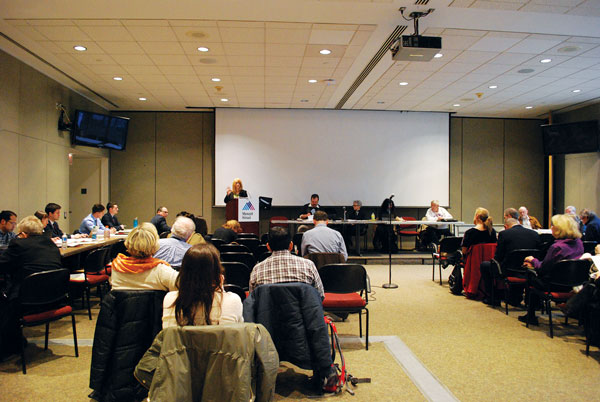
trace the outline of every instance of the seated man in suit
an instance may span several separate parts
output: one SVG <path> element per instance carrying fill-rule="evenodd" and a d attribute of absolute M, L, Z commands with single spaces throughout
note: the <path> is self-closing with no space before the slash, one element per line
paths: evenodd
<path fill-rule="evenodd" d="M 13 212 L 8 210 L 0 211 L 0 246 L 8 246 L 11 241 L 16 237 L 15 233 L 13 231 L 15 227 L 17 220 L 17 215 Z"/>
<path fill-rule="evenodd" d="M 588 209 L 583 209 L 581 212 L 581 220 L 585 226 L 584 230 L 583 241 L 593 241 L 600 242 L 600 218 L 597 217 L 594 212 L 593 212 Z"/>
<path fill-rule="evenodd" d="M 301 211 L 300 218 L 302 219 L 306 219 L 310 216 L 314 215 L 316 211 L 320 210 L 322 208 L 319 204 L 319 195 L 315 193 L 311 195 L 311 199 L 310 203 L 305 204 L 302 208 L 302 213 Z"/>
<path fill-rule="evenodd" d="M 540 246 L 540 238 L 537 232 L 526 228 L 521 225 L 518 220 L 512 217 L 507 217 L 504 224 L 505 230 L 498 233 L 498 239 L 497 246 L 494 258 L 502 267 L 505 261 L 506 257 L 511 251 L 519 249 L 538 249 Z M 480 267 L 482 280 L 484 284 L 486 295 L 491 295 L 493 283 L 492 267 L 490 261 L 484 261 Z M 522 299 L 522 293 L 509 296 L 509 303 L 515 305 L 519 305 Z M 499 300 L 491 300 L 489 297 L 482 300 L 487 304 L 499 303 Z M 509 213 L 514 209 L 510 208 L 505 211 L 505 217 Z"/>
<path fill-rule="evenodd" d="M 187 251 L 193 245 L 186 243 L 195 231 L 195 224 L 190 218 L 183 216 L 179 216 L 175 221 L 171 230 L 171 237 L 159 239 L 159 250 L 152 256 L 167 262 L 174 267 L 180 267 L 184 256 Z"/>
<path fill-rule="evenodd" d="M 155 226 L 159 235 L 165 232 L 170 232 L 172 227 L 169 227 L 166 221 L 166 217 L 167 217 L 169 213 L 167 208 L 161 205 L 157 210 L 157 214 L 151 219 L 151 223 Z"/>
<path fill-rule="evenodd" d="M 342 253 L 346 261 L 348 256 L 344 240 L 341 234 L 337 231 L 327 227 L 328 222 L 328 216 L 326 212 L 322 211 L 316 211 L 313 218 L 314 228 L 305 232 L 302 239 L 302 255 L 305 256 L 310 253 Z"/>
<path fill-rule="evenodd" d="M 115 228 L 115 230 L 122 230 L 125 226 L 120 224 L 118 220 L 116 214 L 117 216 L 119 210 L 118 205 L 110 202 L 107 205 L 107 213 L 102 217 L 101 221 L 104 226 L 108 228 Z"/>

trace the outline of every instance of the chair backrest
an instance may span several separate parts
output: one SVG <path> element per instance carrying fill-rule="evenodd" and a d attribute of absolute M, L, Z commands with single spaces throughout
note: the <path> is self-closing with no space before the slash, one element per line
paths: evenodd
<path fill-rule="evenodd" d="M 254 251 L 255 256 L 258 257 L 264 253 L 269 251 L 266 245 L 267 244 L 259 244 L 255 250 Z"/>
<path fill-rule="evenodd" d="M 267 251 L 265 252 L 264 252 L 257 257 L 257 262 L 261 262 L 265 260 L 271 256 L 273 252 Z"/>
<path fill-rule="evenodd" d="M 266 244 L 268 241 L 268 233 L 263 233 L 265 234 L 261 235 L 260 239 L 260 243 L 262 244 Z"/>
<path fill-rule="evenodd" d="M 159 238 L 168 238 L 168 237 L 171 233 L 170 231 L 166 231 L 161 233 L 160 232 Z"/>
<path fill-rule="evenodd" d="M 241 244 L 234 244 L 228 243 L 230 244 L 223 244 L 218 247 L 218 248 L 221 253 L 232 252 L 246 252 L 250 253 L 251 251 L 249 247 L 245 245 Z"/>
<path fill-rule="evenodd" d="M 303 257 L 312 261 L 315 265 L 317 269 L 325 265 L 332 264 L 341 263 L 345 263 L 344 255 L 340 253 L 310 253 Z"/>
<path fill-rule="evenodd" d="M 330 264 L 322 266 L 318 271 L 324 287 L 325 292 L 332 293 L 347 293 L 364 291 L 365 297 L 367 297 L 367 275 L 366 270 L 362 265 L 354 264 L 341 263 L 339 264 Z"/>
<path fill-rule="evenodd" d="M 271 228 L 275 226 L 280 226 L 286 228 L 288 228 L 289 225 L 286 223 L 273 223 L 273 221 L 278 220 L 288 220 L 288 218 L 284 216 L 274 216 L 270 218 L 270 221 L 269 228 Z"/>
<path fill-rule="evenodd" d="M 589 253 L 593 255 L 595 255 L 595 248 L 598 243 L 595 241 L 583 241 L 584 251 L 584 252 Z"/>
<path fill-rule="evenodd" d="M 96 273 L 103 270 L 105 267 L 106 256 L 109 252 L 109 248 L 100 248 L 90 252 L 85 259 L 84 264 L 84 269 L 85 273 Z"/>
<path fill-rule="evenodd" d="M 453 253 L 461 249 L 462 237 L 446 237 L 442 239 L 441 240 L 439 245 L 440 247 L 440 253 L 444 252 L 449 253 Z"/>
<path fill-rule="evenodd" d="M 195 216 L 193 220 L 194 220 L 195 226 L 195 232 L 200 234 L 203 236 L 207 235 L 208 231 L 207 223 L 205 219 L 204 218 Z"/>
<path fill-rule="evenodd" d="M 211 236 L 210 241 L 215 247 L 219 249 L 224 243 L 225 245 L 225 241 L 221 239 L 217 238 L 212 238 Z"/>
<path fill-rule="evenodd" d="M 254 253 L 260 242 L 259 242 L 258 238 L 241 238 L 239 236 L 236 242 L 247 247 L 250 251 Z"/>
<path fill-rule="evenodd" d="M 303 235 L 303 233 L 295 233 L 292 240 L 293 244 L 297 247 L 299 253 L 301 253 L 301 247 Z"/>
<path fill-rule="evenodd" d="M 552 266 L 550 274 L 548 278 L 543 280 L 549 284 L 570 287 L 582 285 L 590 279 L 589 272 L 592 261 L 587 259 L 582 260 L 576 259 L 564 260 L 559 261 Z"/>
<path fill-rule="evenodd" d="M 222 252 L 220 256 L 222 262 L 240 262 L 245 264 L 251 271 L 256 264 L 256 260 L 253 254 L 248 252 Z"/>
<path fill-rule="evenodd" d="M 24 278 L 19 289 L 19 303 L 25 307 L 41 307 L 45 305 L 52 305 L 66 298 L 68 291 L 70 272 L 67 268 L 57 269 L 33 273 Z"/>
<path fill-rule="evenodd" d="M 411 236 L 416 229 L 417 229 L 418 225 L 416 224 L 414 225 L 404 225 L 397 227 L 399 228 L 398 232 L 401 234 L 408 234 L 405 232 L 410 232 Z M 416 221 L 416 218 L 408 216 L 402 216 L 403 221 Z"/>
<path fill-rule="evenodd" d="M 254 233 L 238 233 L 238 240 L 242 238 L 258 239 L 258 235 Z"/>
<path fill-rule="evenodd" d="M 120 241 L 111 245 L 109 253 L 111 262 L 119 253 L 121 253 L 127 255 L 128 255 L 127 249 L 126 249 L 124 241 Z"/>
<path fill-rule="evenodd" d="M 242 302 L 246 299 L 246 293 L 243 288 L 237 285 L 233 284 L 224 284 L 224 291 L 229 292 L 237 294 L 240 298 Z"/>
<path fill-rule="evenodd" d="M 540 236 L 540 242 L 543 243 L 553 243 L 555 239 L 551 233 L 542 233 L 538 236 Z"/>
<path fill-rule="evenodd" d="M 246 291 L 249 287 L 249 282 L 250 278 L 251 270 L 247 265 L 241 262 L 222 262 L 225 272 L 225 284 L 231 284 L 236 285 L 240 287 Z"/>

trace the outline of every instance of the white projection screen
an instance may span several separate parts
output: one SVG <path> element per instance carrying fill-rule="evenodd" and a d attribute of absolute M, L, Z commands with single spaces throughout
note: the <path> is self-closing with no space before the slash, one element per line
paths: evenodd
<path fill-rule="evenodd" d="M 297 206 L 309 202 L 311 193 L 319 193 L 321 206 L 350 206 L 353 200 L 360 199 L 364 205 L 377 206 L 393 193 L 396 207 L 427 207 L 432 199 L 438 199 L 442 205 L 449 205 L 449 117 L 448 113 L 417 112 L 266 109 L 234 109 L 218 108 L 216 112 L 215 165 L 215 205 L 224 205 L 223 199 L 234 178 L 241 178 L 245 189 L 254 197 L 262 196 L 273 197 L 273 206 Z"/>

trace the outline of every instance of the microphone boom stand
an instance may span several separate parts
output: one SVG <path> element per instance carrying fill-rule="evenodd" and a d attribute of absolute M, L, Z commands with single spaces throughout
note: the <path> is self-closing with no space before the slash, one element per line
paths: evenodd
<path fill-rule="evenodd" d="M 388 235 L 388 246 L 389 276 L 388 283 L 385 283 L 381 286 L 385 289 L 394 289 L 399 288 L 397 284 L 391 282 L 392 269 L 392 265 L 391 254 L 392 254 L 391 247 L 391 239 L 393 230 L 392 221 L 392 203 L 391 198 L 388 205 L 389 228 Z"/>

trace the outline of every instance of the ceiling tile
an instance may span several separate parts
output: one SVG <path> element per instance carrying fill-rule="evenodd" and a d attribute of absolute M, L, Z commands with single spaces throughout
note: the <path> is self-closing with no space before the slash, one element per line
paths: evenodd
<path fill-rule="evenodd" d="M 263 56 L 265 53 L 265 44 L 243 43 L 222 43 L 223 47 L 227 56 Z"/>
<path fill-rule="evenodd" d="M 266 43 L 273 44 L 306 44 L 308 40 L 311 31 L 308 29 L 293 29 L 289 30 L 279 29 L 266 29 Z"/>
<path fill-rule="evenodd" d="M 148 55 L 183 55 L 184 53 L 182 48 L 179 43 L 175 41 L 169 42 L 163 42 L 147 41 L 145 42 L 139 42 L 140 45 Z"/>
<path fill-rule="evenodd" d="M 141 48 L 138 43 L 134 42 L 108 42 L 100 41 L 96 43 L 101 48 L 107 53 L 114 55 L 137 55 L 144 54 L 144 49 Z"/>
<path fill-rule="evenodd" d="M 180 44 L 186 54 L 190 55 L 194 55 L 206 57 L 215 56 L 220 56 L 225 55 L 225 51 L 221 43 L 206 43 L 205 46 L 202 44 L 190 42 L 180 42 Z M 201 52 L 197 49 L 201 46 L 209 48 L 209 52 Z"/>
<path fill-rule="evenodd" d="M 177 37 L 174 33 L 172 28 L 168 26 L 160 27 L 162 26 L 130 26 L 126 28 L 135 39 L 140 42 L 167 42 L 171 41 L 173 42 L 177 41 Z"/>
<path fill-rule="evenodd" d="M 322 44 L 331 45 L 348 45 L 352 39 L 355 33 L 354 29 L 351 31 L 333 30 L 325 30 L 313 29 L 310 33 L 310 38 L 308 39 L 308 43 L 318 45 Z"/>
<path fill-rule="evenodd" d="M 501 52 L 513 46 L 521 40 L 521 38 L 510 38 L 504 37 L 486 36 L 477 41 L 473 45 L 469 47 L 469 50 L 475 50 L 493 52 Z"/>
<path fill-rule="evenodd" d="M 86 34 L 78 27 L 74 26 L 36 26 L 35 29 L 47 39 L 53 41 L 88 41 L 92 39 Z"/>
<path fill-rule="evenodd" d="M 265 43 L 265 30 L 262 28 L 219 28 L 220 34 L 223 42 L 240 43 Z"/>
<path fill-rule="evenodd" d="M 184 26 L 172 26 L 172 29 L 180 42 L 191 42 L 197 44 L 196 48 L 206 43 L 220 43 L 221 41 L 219 30 L 216 26 L 210 27 Z"/>
<path fill-rule="evenodd" d="M 95 41 L 114 41 L 119 42 L 130 41 L 134 41 L 134 38 L 129 34 L 128 30 L 121 26 L 83 26 L 79 28 L 83 31 L 91 38 Z"/>
<path fill-rule="evenodd" d="M 153 60 L 154 64 L 158 66 L 190 66 L 191 69 L 190 63 L 186 55 L 150 55 L 149 57 Z"/>
<path fill-rule="evenodd" d="M 508 50 L 511 53 L 535 53 L 533 54 L 541 53 L 557 45 L 562 42 L 562 40 L 544 39 L 536 39 L 531 37 L 523 40 Z"/>
<path fill-rule="evenodd" d="M 127 55 L 116 54 L 111 57 L 115 60 L 115 62 L 121 65 L 135 66 L 154 65 L 152 61 L 148 56 L 144 55 L 135 54 Z"/>

